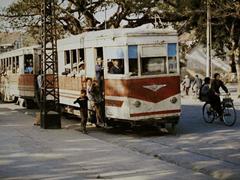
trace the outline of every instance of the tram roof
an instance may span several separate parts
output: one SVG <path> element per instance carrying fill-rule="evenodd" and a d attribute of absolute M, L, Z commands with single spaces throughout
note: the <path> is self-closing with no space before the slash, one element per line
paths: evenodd
<path fill-rule="evenodd" d="M 66 40 L 78 38 L 83 39 L 93 39 L 103 37 L 114 37 L 129 36 L 133 36 L 152 35 L 160 35 L 165 36 L 163 35 L 170 36 L 177 36 L 177 32 L 176 30 L 168 29 L 156 29 L 130 28 L 119 28 L 117 29 L 110 29 L 95 31 L 85 32 L 81 34 L 77 35 L 70 36 L 70 37 L 59 40 L 60 42 Z"/>
<path fill-rule="evenodd" d="M 25 47 L 9 51 L 5 52 L 0 54 L 0 58 L 5 58 L 13 56 L 16 56 L 24 54 L 28 54 L 33 53 L 34 48 L 35 49 L 39 49 L 40 47 L 39 45 L 35 45 L 33 46 Z"/>

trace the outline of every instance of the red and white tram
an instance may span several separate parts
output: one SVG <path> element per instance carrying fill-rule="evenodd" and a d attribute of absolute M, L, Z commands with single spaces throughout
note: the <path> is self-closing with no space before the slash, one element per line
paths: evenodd
<path fill-rule="evenodd" d="M 148 29 L 131 28 L 127 29 L 112 29 L 82 33 L 82 34 L 59 40 L 57 44 L 58 48 L 59 89 L 60 95 L 60 103 L 68 112 L 78 114 L 77 105 L 73 104 L 74 100 L 79 96 L 81 89 L 86 88 L 86 78 L 96 79 L 96 62 L 97 58 L 102 58 L 104 67 L 103 80 L 104 87 L 103 91 L 105 102 L 105 115 L 107 123 L 111 124 L 119 122 L 127 122 L 132 124 L 147 123 L 159 125 L 163 125 L 166 123 L 177 124 L 179 119 L 181 110 L 180 85 L 180 71 L 178 53 L 178 39 L 177 32 L 173 30 L 161 29 Z M 28 47 L 1 54 L 0 53 L 1 77 L 0 91 L 5 101 L 12 100 L 16 97 L 21 97 L 29 101 L 35 100 L 36 94 L 36 75 L 38 72 L 40 53 L 39 47 Z M 110 70 L 116 61 L 121 69 L 116 75 Z"/>
<path fill-rule="evenodd" d="M 60 103 L 74 108 L 73 100 L 77 98 L 81 88 L 85 88 L 84 79 L 89 78 L 96 79 L 96 71 L 95 67 L 97 58 L 102 58 L 104 67 L 104 84 L 105 116 L 109 124 L 111 123 L 125 121 L 133 124 L 142 123 L 153 123 L 161 125 L 168 123 L 177 124 L 180 114 L 180 85 L 178 49 L 178 39 L 177 32 L 172 30 L 152 29 L 146 29 L 144 30 L 136 28 L 137 29 L 113 29 L 83 33 L 83 34 L 63 39 L 58 41 L 58 52 L 60 84 Z M 122 70 L 120 74 L 110 74 L 110 68 L 116 59 Z M 85 67 L 85 77 L 81 75 L 79 64 L 84 63 Z"/>

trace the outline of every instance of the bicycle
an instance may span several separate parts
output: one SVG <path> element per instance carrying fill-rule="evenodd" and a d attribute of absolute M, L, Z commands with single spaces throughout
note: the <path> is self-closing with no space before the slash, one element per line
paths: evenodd
<path fill-rule="evenodd" d="M 227 126 L 233 126 L 235 123 L 237 118 L 236 115 L 236 111 L 234 107 L 233 101 L 229 95 L 225 95 L 225 96 L 221 102 L 221 106 L 223 111 L 223 115 L 222 117 L 223 123 Z M 221 118 L 218 114 L 211 106 L 210 102 L 206 102 L 203 106 L 202 110 L 204 121 L 207 123 L 213 123 L 214 120 L 218 118 Z"/>

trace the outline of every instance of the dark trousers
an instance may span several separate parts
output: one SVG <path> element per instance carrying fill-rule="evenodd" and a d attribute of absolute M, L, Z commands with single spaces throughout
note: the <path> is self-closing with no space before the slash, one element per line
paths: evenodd
<path fill-rule="evenodd" d="M 185 87 L 186 95 L 189 95 L 189 91 L 190 87 Z"/>
<path fill-rule="evenodd" d="M 87 108 L 80 108 L 81 123 L 81 127 L 83 131 L 86 131 L 86 127 L 88 116 L 88 112 Z"/>
<path fill-rule="evenodd" d="M 103 109 L 102 111 L 103 108 L 102 107 L 104 106 L 103 102 L 98 102 L 100 103 L 95 103 L 95 108 L 96 114 L 97 124 L 100 123 L 104 123 L 103 116 Z"/>
<path fill-rule="evenodd" d="M 219 115 L 220 117 L 223 113 L 223 110 L 222 110 L 220 97 L 216 95 L 212 95 L 210 99 L 210 103 L 213 108 Z"/>

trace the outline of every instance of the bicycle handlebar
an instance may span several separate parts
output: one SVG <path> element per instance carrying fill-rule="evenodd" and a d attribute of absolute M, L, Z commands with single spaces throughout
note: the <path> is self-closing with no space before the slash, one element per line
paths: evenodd
<path fill-rule="evenodd" d="M 220 93 L 220 96 L 229 97 L 230 97 L 231 94 L 229 93 Z"/>

